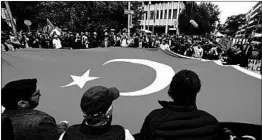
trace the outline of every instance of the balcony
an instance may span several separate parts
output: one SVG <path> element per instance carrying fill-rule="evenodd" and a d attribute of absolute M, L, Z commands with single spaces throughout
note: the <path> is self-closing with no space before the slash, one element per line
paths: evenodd
<path fill-rule="evenodd" d="M 166 26 L 166 24 L 170 26 L 174 26 L 176 24 L 177 26 L 177 21 L 178 23 L 177 19 L 155 19 L 155 21 L 152 19 L 148 19 L 150 20 L 147 20 L 143 21 L 145 20 L 140 20 L 140 25 L 144 25 L 144 24 L 148 26 L 148 25 L 151 26 L 155 25 L 156 26 Z"/>
<path fill-rule="evenodd" d="M 249 25 L 255 22 L 253 21 L 255 20 L 250 20 L 252 21 L 249 21 L 248 25 L 249 23 Z"/>
<path fill-rule="evenodd" d="M 253 25 L 246 28 L 250 29 L 256 26 L 257 25 Z"/>
<path fill-rule="evenodd" d="M 250 18 L 251 19 L 257 15 L 258 14 L 258 10 L 257 12 L 253 13 Z"/>

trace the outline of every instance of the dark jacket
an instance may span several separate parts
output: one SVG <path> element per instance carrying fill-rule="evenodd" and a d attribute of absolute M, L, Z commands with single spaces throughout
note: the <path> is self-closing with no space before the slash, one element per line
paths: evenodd
<path fill-rule="evenodd" d="M 91 38 L 90 41 L 89 48 L 95 48 L 99 47 L 99 43 L 98 38 Z"/>
<path fill-rule="evenodd" d="M 55 119 L 49 115 L 41 111 L 28 109 L 29 110 L 5 110 L 2 115 L 2 117 L 8 117 L 11 119 L 15 136 L 16 140 L 57 140 L 63 132 L 64 130 L 58 128 Z"/>
<path fill-rule="evenodd" d="M 101 127 L 93 127 L 86 125 L 84 121 L 82 122 L 84 123 L 71 126 L 67 129 L 63 137 L 63 140 L 124 140 L 125 138 L 125 131 L 123 127 L 118 125 L 112 125 L 109 123 L 108 125 Z"/>
<path fill-rule="evenodd" d="M 160 101 L 159 103 L 163 106 L 163 108 L 154 110 L 147 116 L 140 132 L 140 139 L 147 140 L 186 140 L 212 140 L 218 138 L 222 131 L 219 126 L 217 119 L 208 113 L 202 110 L 198 110 L 196 106 L 191 106 L 187 107 L 183 106 L 178 106 L 171 102 Z"/>
<path fill-rule="evenodd" d="M 10 118 L 5 116 L 4 118 L 2 115 L 1 122 L 1 129 L 2 127 L 1 132 L 1 140 L 15 140 L 15 138 L 13 128 L 12 123 Z"/>

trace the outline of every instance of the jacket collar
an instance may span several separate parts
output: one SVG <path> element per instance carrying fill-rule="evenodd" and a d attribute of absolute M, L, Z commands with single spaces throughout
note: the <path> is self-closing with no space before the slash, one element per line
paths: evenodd
<path fill-rule="evenodd" d="M 197 110 L 197 106 L 196 105 L 194 106 L 181 106 L 177 105 L 173 102 L 167 101 L 158 101 L 158 102 L 162 107 L 167 108 L 178 111 L 182 112 L 193 111 Z"/>
<path fill-rule="evenodd" d="M 109 122 L 103 126 L 92 126 L 87 124 L 85 120 L 84 119 L 80 127 L 80 131 L 83 133 L 93 135 L 100 135 L 105 133 L 108 132 L 111 126 L 111 124 Z"/>

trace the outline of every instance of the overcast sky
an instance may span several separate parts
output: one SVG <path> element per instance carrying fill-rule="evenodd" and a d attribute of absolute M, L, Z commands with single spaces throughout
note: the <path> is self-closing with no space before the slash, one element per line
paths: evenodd
<path fill-rule="evenodd" d="M 246 14 L 257 2 L 258 1 L 254 2 L 255 1 L 251 2 L 211 2 L 219 6 L 220 12 L 221 10 L 220 17 L 220 21 L 222 25 L 225 21 L 226 21 L 227 17 L 234 15 L 242 14 Z"/>

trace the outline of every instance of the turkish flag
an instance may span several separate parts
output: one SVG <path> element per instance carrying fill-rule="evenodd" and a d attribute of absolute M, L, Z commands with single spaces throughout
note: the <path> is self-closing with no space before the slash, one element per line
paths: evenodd
<path fill-rule="evenodd" d="M 82 50 L 66 50 L 60 49 L 56 50 L 40 49 L 31 49 L 18 50 L 13 52 L 2 52 L 2 87 L 8 82 L 19 79 L 32 78 L 37 78 L 41 94 L 39 105 L 36 109 L 43 111 L 55 117 L 57 122 L 64 120 L 69 121 L 70 125 L 82 123 L 83 115 L 80 106 L 80 100 L 84 92 L 89 88 L 93 86 L 98 85 L 109 87 L 117 87 L 122 94 L 113 104 L 113 124 L 119 124 L 130 130 L 132 134 L 139 133 L 145 118 L 151 111 L 157 108 L 161 108 L 157 101 L 160 100 L 171 100 L 167 93 L 168 91 L 170 79 L 174 74 L 183 69 L 189 69 L 195 71 L 200 77 L 202 86 L 201 90 L 197 97 L 197 104 L 199 109 L 204 110 L 212 114 L 220 121 L 246 122 L 256 124 L 261 124 L 261 80 L 243 73 L 232 67 L 223 67 L 211 61 L 203 61 L 186 58 L 175 54 L 167 53 L 159 49 L 150 50 L 146 49 L 128 48 L 98 48 Z M 150 86 L 155 83 L 159 83 L 152 86 Z M 134 93 L 140 93 L 136 96 Z"/>

